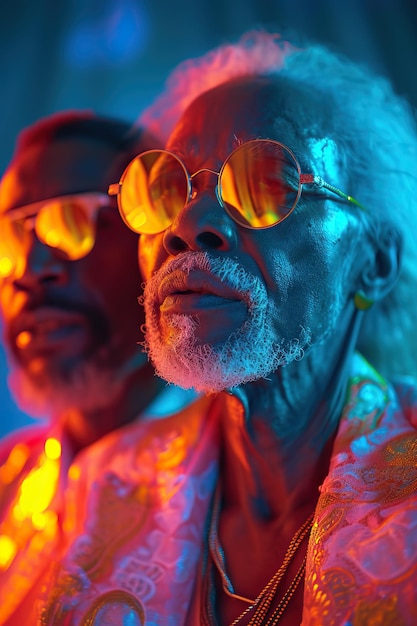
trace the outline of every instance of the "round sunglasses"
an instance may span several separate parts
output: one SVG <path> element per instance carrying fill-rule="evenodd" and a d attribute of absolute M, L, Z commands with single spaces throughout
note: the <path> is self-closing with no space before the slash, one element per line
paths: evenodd
<path fill-rule="evenodd" d="M 13 209 L 0 215 L 0 277 L 4 278 L 12 275 L 21 275 L 26 265 L 26 259 L 31 243 L 31 231 L 34 230 L 38 239 L 44 244 L 62 251 L 69 260 L 77 260 L 87 255 L 94 246 L 96 230 L 96 217 L 99 209 L 110 204 L 110 200 L 107 194 L 99 192 L 87 192 L 56 197 L 34 203 Z"/>
<path fill-rule="evenodd" d="M 241 144 L 226 158 L 219 172 L 204 168 L 190 175 L 179 157 L 167 150 L 149 150 L 136 156 L 125 169 L 118 183 L 110 185 L 108 194 L 117 196 L 119 210 L 123 220 L 132 230 L 140 234 L 155 234 L 163 231 L 172 224 L 176 216 L 196 194 L 193 188 L 193 179 L 204 171 L 217 175 L 216 195 L 220 204 L 233 220 L 243 227 L 251 229 L 263 229 L 277 225 L 289 216 L 298 204 L 304 184 L 310 185 L 330 191 L 343 200 L 352 203 L 361 209 L 366 210 L 358 201 L 316 175 L 303 173 L 296 157 L 290 148 L 277 141 L 266 139 L 254 139 Z"/>

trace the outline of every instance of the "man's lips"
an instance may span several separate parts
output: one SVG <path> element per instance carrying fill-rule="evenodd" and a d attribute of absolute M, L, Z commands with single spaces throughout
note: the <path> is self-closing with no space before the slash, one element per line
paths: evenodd
<path fill-rule="evenodd" d="M 207 309 L 227 304 L 238 303 L 242 303 L 244 300 L 243 294 L 232 288 L 216 277 L 206 271 L 197 268 L 188 273 L 179 270 L 175 270 L 164 278 L 158 288 L 158 303 L 161 311 L 182 312 L 192 311 L 196 309 Z"/>
<path fill-rule="evenodd" d="M 13 326 L 13 336 L 17 347 L 21 349 L 32 349 L 53 347 L 56 345 L 68 340 L 69 336 L 76 330 L 81 330 L 85 329 L 86 323 L 85 316 L 77 312 L 69 311 L 54 307 L 46 306 L 23 312 L 17 317 Z"/>
<path fill-rule="evenodd" d="M 164 301 L 167 297 L 175 295 L 194 294 L 209 295 L 231 300 L 243 300 L 242 294 L 229 286 L 216 277 L 206 271 L 199 269 L 193 269 L 190 273 L 186 273 L 180 270 L 175 270 L 164 278 L 158 288 L 158 295 L 159 305 L 162 305 Z"/>

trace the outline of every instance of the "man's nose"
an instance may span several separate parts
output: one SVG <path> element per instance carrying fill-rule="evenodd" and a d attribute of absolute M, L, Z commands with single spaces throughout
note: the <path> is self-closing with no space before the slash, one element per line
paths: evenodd
<path fill-rule="evenodd" d="M 195 193 L 195 197 L 177 214 L 173 222 L 164 233 L 163 243 L 168 254 L 175 255 L 184 251 L 215 251 L 231 251 L 237 244 L 237 225 L 229 216 L 221 205 L 217 197 L 214 185 L 209 186 L 211 187 Z"/>
<path fill-rule="evenodd" d="M 67 280 L 67 270 L 68 260 L 65 259 L 63 253 L 57 249 L 42 243 L 33 232 L 30 239 L 29 246 L 25 254 L 24 265 L 21 275 L 14 279 L 15 285 L 20 289 L 28 291 L 37 287 L 45 286 L 50 283 L 59 284 L 65 284 Z"/>

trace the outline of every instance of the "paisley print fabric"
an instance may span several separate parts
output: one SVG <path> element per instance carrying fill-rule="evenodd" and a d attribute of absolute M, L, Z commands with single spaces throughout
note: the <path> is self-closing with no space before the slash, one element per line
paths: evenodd
<path fill-rule="evenodd" d="M 410 626 L 417 623 L 417 432 L 417 391 L 415 386 L 405 383 L 390 385 L 377 374 L 360 356 L 356 355 L 351 383 L 335 443 L 328 475 L 322 485 L 309 545 L 305 590 L 303 626 Z"/>

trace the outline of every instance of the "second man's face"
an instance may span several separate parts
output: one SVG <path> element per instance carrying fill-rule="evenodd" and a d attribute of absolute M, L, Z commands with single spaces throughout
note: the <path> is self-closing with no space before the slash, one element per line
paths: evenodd
<path fill-rule="evenodd" d="M 115 373 L 126 360 L 138 351 L 137 341 L 141 339 L 140 326 L 143 321 L 143 313 L 137 304 L 141 281 L 136 261 L 137 249 L 137 236 L 124 225 L 117 211 L 115 200 L 108 198 L 105 205 L 98 210 L 95 222 L 95 244 L 87 255 L 77 260 L 70 260 L 61 250 L 42 244 L 31 230 L 23 274 L 10 276 L 2 281 L 0 295 L 6 342 L 18 367 L 38 390 L 44 389 L 45 393 L 70 386 L 74 378 L 79 378 L 82 366 L 86 378 L 97 379 L 97 372 L 102 372 L 106 380 L 115 379 Z M 13 182 L 8 193 L 2 195 L 2 213 L 45 199 L 86 192 L 102 192 L 105 199 L 108 184 L 119 175 L 120 163 L 115 162 L 115 153 L 101 142 L 69 139 L 44 146 L 33 145 L 7 174 Z"/>

